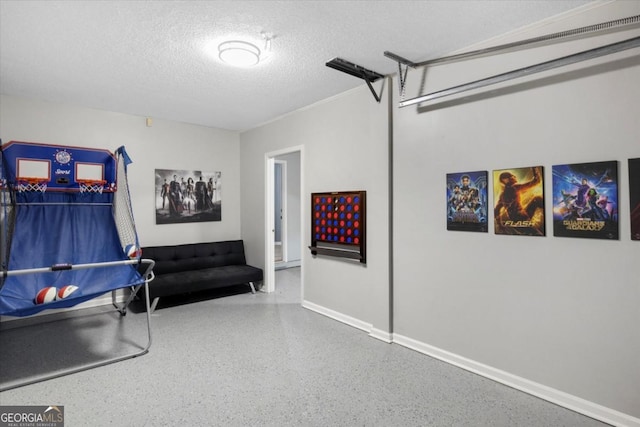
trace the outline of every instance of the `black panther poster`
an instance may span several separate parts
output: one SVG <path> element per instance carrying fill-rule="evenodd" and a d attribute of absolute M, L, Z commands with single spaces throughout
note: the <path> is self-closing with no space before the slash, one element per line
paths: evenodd
<path fill-rule="evenodd" d="M 487 171 L 478 171 L 474 172 L 468 172 L 447 174 L 447 187 L 446 191 L 447 201 L 447 229 L 459 231 L 487 232 L 488 228 L 487 215 L 488 211 L 487 206 L 488 202 L 487 193 Z"/>

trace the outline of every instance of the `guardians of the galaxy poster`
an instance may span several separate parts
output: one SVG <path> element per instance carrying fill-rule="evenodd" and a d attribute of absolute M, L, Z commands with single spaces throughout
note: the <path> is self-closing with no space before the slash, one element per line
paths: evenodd
<path fill-rule="evenodd" d="M 618 180 L 617 161 L 606 161 L 604 162 L 558 165 L 552 166 L 553 182 L 553 212 L 554 236 L 608 239 L 619 239 L 618 220 Z"/>
<path fill-rule="evenodd" d="M 494 222 L 495 234 L 538 236 L 545 236 L 544 198 L 543 171 L 543 166 L 496 170 L 493 171 L 494 203 Z"/>
<path fill-rule="evenodd" d="M 446 191 L 447 201 L 447 229 L 459 231 L 487 232 L 488 228 L 487 219 L 488 208 L 487 185 L 487 179 L 488 175 L 487 171 L 478 171 L 474 172 L 454 173 L 447 174 L 447 187 Z"/>
<path fill-rule="evenodd" d="M 631 239 L 634 240 L 640 241 L 640 158 L 633 159 L 629 159 L 630 202 L 631 216 L 630 214 L 631 222 Z"/>

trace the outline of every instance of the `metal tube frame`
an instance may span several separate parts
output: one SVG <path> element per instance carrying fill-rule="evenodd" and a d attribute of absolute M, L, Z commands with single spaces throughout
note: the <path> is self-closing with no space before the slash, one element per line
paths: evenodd
<path fill-rule="evenodd" d="M 462 53 L 419 62 L 413 62 L 393 53 L 387 51 L 383 52 L 385 56 L 398 62 L 413 68 L 449 62 L 476 57 L 519 48 L 530 45 L 589 34 L 602 31 L 640 23 L 640 15 L 636 15 L 630 17 L 619 19 L 597 24 L 554 33 L 528 39 Z"/>
<path fill-rule="evenodd" d="M 629 17 L 550 34 L 487 48 L 420 62 L 414 62 L 385 50 L 384 55 L 398 63 L 399 73 L 400 107 L 411 105 L 443 97 L 536 73 L 631 48 L 637 47 L 636 39 L 632 38 L 621 42 L 586 51 L 505 73 L 461 85 L 408 100 L 404 101 L 406 76 L 409 67 L 414 68 L 461 60 L 525 47 L 529 45 L 558 41 L 568 38 L 592 34 L 609 30 L 640 24 L 640 14 Z"/>
<path fill-rule="evenodd" d="M 63 268 L 59 266 L 55 266 L 43 268 L 37 268 L 26 270 L 16 270 L 3 272 L 3 276 L 15 274 L 27 274 L 31 273 L 59 271 L 60 269 L 81 269 L 132 264 L 148 264 L 145 272 L 143 276 L 145 280 L 143 284 L 137 285 L 132 293 L 123 306 L 119 307 L 114 300 L 114 305 L 121 315 L 126 315 L 126 308 L 133 299 L 138 290 L 141 286 L 145 286 L 145 299 L 147 326 L 147 335 L 148 339 L 147 343 L 141 351 L 115 357 L 105 360 L 59 371 L 54 373 L 42 375 L 31 379 L 5 384 L 0 384 L 0 392 L 60 377 L 107 365 L 144 355 L 149 351 L 152 342 L 151 327 L 151 314 L 148 287 L 149 282 L 153 280 L 154 276 L 152 271 L 156 261 L 149 259 L 141 259 L 140 261 L 136 260 L 129 260 L 98 263 L 80 264 L 75 265 L 65 264 Z"/>
<path fill-rule="evenodd" d="M 514 79 L 549 70 L 622 51 L 640 46 L 640 37 L 635 37 L 630 39 L 581 52 L 523 68 L 453 87 L 400 102 L 398 107 L 404 107 L 425 102 L 471 90 L 476 89 Z"/>

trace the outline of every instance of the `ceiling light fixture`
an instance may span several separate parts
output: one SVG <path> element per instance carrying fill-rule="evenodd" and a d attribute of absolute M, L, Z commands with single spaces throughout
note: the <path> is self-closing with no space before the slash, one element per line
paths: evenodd
<path fill-rule="evenodd" d="M 253 44 L 248 42 L 234 40 L 232 41 L 228 41 L 221 43 L 218 47 L 219 54 L 218 55 L 221 61 L 230 65 L 238 67 L 250 67 L 256 65 L 260 62 L 260 56 L 261 52 L 259 48 Z"/>

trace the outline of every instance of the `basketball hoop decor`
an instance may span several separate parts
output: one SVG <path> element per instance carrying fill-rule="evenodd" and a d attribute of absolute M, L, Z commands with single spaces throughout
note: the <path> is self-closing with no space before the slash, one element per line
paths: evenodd
<path fill-rule="evenodd" d="M 17 191 L 22 192 L 39 192 L 44 193 L 47 188 L 47 184 L 46 180 L 44 180 L 37 178 L 24 177 L 17 180 Z"/>
<path fill-rule="evenodd" d="M 2 224 L 0 235 L 0 315 L 23 317 L 32 315 L 49 308 L 67 308 L 117 289 L 141 286 L 146 280 L 133 264 L 141 262 L 140 256 L 131 259 L 121 251 L 130 244 L 140 247 L 132 211 L 125 164 L 131 160 L 122 146 L 113 154 L 109 150 L 14 141 L 0 145 L 1 166 L 0 179 L 7 184 L 1 192 Z M 47 304 L 36 304 L 34 298 L 43 287 L 54 287 L 60 289 L 71 283 L 79 289 L 63 299 L 55 299 Z M 101 268 L 105 262 L 117 262 L 111 273 L 107 275 L 91 268 Z M 30 274 L 40 274 L 42 267 L 44 272 L 56 272 L 50 280 L 29 278 Z M 79 265 L 93 265 L 85 272 L 76 274 Z M 44 222 L 50 224 L 45 233 L 39 225 Z M 124 313 L 125 307 L 116 307 Z"/>
<path fill-rule="evenodd" d="M 102 194 L 106 180 L 78 180 L 79 187 L 80 193 L 97 193 Z"/>
<path fill-rule="evenodd" d="M 0 392 L 140 356 L 148 352 L 151 344 L 151 322 L 148 284 L 153 278 L 153 260 L 140 258 L 135 249 L 125 254 L 122 249 L 140 245 L 133 217 L 126 166 L 132 162 L 123 145 L 113 153 L 104 149 L 11 141 L 0 146 L 0 181 L 7 184 L 0 192 L 1 223 L 0 237 L 0 316 L 28 317 L 46 310 L 67 309 L 111 293 L 111 303 L 120 315 L 118 327 L 124 325 L 128 306 L 136 297 L 137 292 L 144 287 L 147 328 L 147 343 L 130 342 L 126 337 L 112 341 L 113 350 L 106 351 L 104 357 L 82 357 L 62 369 L 46 369 L 41 372 L 21 372 L 12 378 L 14 370 L 4 365 L 0 386 Z M 68 331 L 59 331 L 61 345 L 52 348 L 41 346 L 34 354 L 53 350 L 66 351 L 64 344 L 76 334 L 72 324 Z M 20 360 L 18 355 L 33 349 L 24 347 L 22 337 L 12 345 L 3 345 L 2 352 L 13 347 L 17 355 L 7 360 Z M 123 342 L 135 346 L 132 351 L 121 351 Z M 121 301 L 117 291 L 130 290 Z M 3 344 L 7 331 L 0 331 Z"/>

